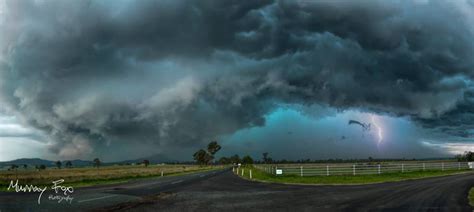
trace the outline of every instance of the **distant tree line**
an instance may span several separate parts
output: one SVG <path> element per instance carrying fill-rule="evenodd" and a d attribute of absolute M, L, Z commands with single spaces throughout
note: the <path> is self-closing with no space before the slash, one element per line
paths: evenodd
<path fill-rule="evenodd" d="M 390 158 L 377 158 L 377 159 L 370 157 L 366 159 L 323 159 L 315 160 L 307 159 L 291 160 L 283 159 L 279 160 L 275 160 L 271 158 L 268 152 L 263 152 L 261 160 L 254 160 L 251 156 L 247 155 L 242 158 L 237 154 L 229 157 L 222 157 L 218 160 L 214 162 L 214 154 L 222 148 L 220 147 L 216 141 L 209 143 L 207 151 L 203 149 L 198 150 L 193 156 L 196 162 L 201 165 L 216 164 L 273 164 L 310 163 L 375 163 L 397 161 L 416 161 L 439 160 L 447 160 L 450 158 L 434 158 L 418 159 L 414 158 L 410 159 L 404 158 Z M 467 152 L 463 155 L 455 156 L 458 161 L 474 161 L 474 153 L 470 152 Z M 186 161 L 181 163 L 187 163 Z"/>
<path fill-rule="evenodd" d="M 459 162 L 463 162 L 474 161 L 474 152 L 469 151 L 465 151 L 467 152 L 464 152 L 464 154 L 460 154 L 455 157 Z"/>
<path fill-rule="evenodd" d="M 240 163 L 247 164 L 290 164 L 295 163 L 299 164 L 306 163 L 377 163 L 381 162 L 402 161 L 416 161 L 439 160 L 449 160 L 449 158 L 435 158 L 419 159 L 411 158 L 413 159 L 401 158 L 395 159 L 379 158 L 375 158 L 369 157 L 366 159 L 323 159 L 315 160 L 307 159 L 291 160 L 283 159 L 279 160 L 275 160 L 270 157 L 268 152 L 264 152 L 262 156 L 261 160 L 254 160 L 248 155 L 241 159 L 238 155 L 236 155 L 229 157 L 223 157 L 216 161 L 220 164 L 236 164 Z M 456 156 L 456 161 L 474 161 L 474 152 L 465 152 L 464 154 Z"/>
<path fill-rule="evenodd" d="M 237 154 L 230 157 L 222 157 L 218 160 L 214 162 L 215 155 L 221 148 L 221 146 L 216 142 L 218 141 L 213 141 L 208 144 L 206 151 L 205 149 L 201 149 L 194 153 L 193 156 L 195 162 L 201 165 L 218 164 L 237 164 L 241 163 L 246 164 L 253 164 L 254 162 L 253 158 L 248 155 L 245 156 L 241 159 Z"/>

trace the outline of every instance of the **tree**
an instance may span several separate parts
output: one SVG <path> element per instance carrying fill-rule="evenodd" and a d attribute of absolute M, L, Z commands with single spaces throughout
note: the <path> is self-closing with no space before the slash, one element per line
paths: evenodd
<path fill-rule="evenodd" d="M 95 158 L 93 161 L 93 163 L 94 167 L 95 167 L 99 168 L 101 164 L 101 162 L 99 158 Z"/>
<path fill-rule="evenodd" d="M 17 169 L 20 167 L 17 165 L 13 164 L 10 166 L 10 170 L 12 170 L 12 171 Z"/>
<path fill-rule="evenodd" d="M 213 141 L 209 143 L 207 149 L 208 153 L 211 157 L 210 163 L 214 158 L 214 156 L 221 148 L 221 146 L 216 142 L 218 141 Z"/>
<path fill-rule="evenodd" d="M 149 160 L 143 160 L 143 165 L 144 163 L 145 167 L 148 167 L 149 163 L 150 164 Z"/>
<path fill-rule="evenodd" d="M 67 161 L 65 165 L 67 168 L 71 168 L 72 166 L 72 162 L 71 161 Z"/>
<path fill-rule="evenodd" d="M 209 143 L 207 149 L 209 154 L 213 156 L 221 149 L 221 146 L 216 142 L 218 141 L 213 141 Z"/>
<path fill-rule="evenodd" d="M 267 164 L 270 163 L 274 162 L 273 161 L 272 158 L 268 157 L 269 153 L 268 152 L 264 152 L 266 153 L 263 153 L 263 162 Z"/>
<path fill-rule="evenodd" d="M 464 152 L 464 154 L 456 155 L 455 157 L 457 160 L 461 162 L 462 161 L 474 161 L 474 152 L 469 151 L 465 151 L 467 152 Z"/>
<path fill-rule="evenodd" d="M 61 161 L 58 160 L 56 163 L 57 168 L 60 169 L 61 169 L 62 164 Z"/>
<path fill-rule="evenodd" d="M 46 166 L 44 165 L 40 165 L 39 168 L 39 170 L 45 170 L 46 168 Z"/>
<path fill-rule="evenodd" d="M 197 163 L 201 165 L 205 165 L 209 163 L 213 158 L 210 154 L 203 149 L 199 149 L 196 153 L 193 154 L 194 161 L 195 159 Z"/>
<path fill-rule="evenodd" d="M 244 158 L 243 156 L 242 163 L 245 164 L 253 164 L 254 162 L 252 158 L 248 155 L 247 154 Z"/>
<path fill-rule="evenodd" d="M 201 149 L 194 153 L 193 155 L 194 161 L 195 159 L 197 163 L 202 165 L 205 164 L 209 164 L 214 159 L 214 155 L 221 149 L 221 146 L 216 142 L 218 141 L 213 141 L 209 143 L 207 147 L 207 151 L 203 149 Z"/>
<path fill-rule="evenodd" d="M 226 157 L 221 157 L 218 162 L 220 163 L 218 164 L 230 164 L 231 163 L 231 159 Z"/>
<path fill-rule="evenodd" d="M 474 161 L 474 152 L 468 151 L 466 151 L 465 154 L 465 160 L 468 161 Z"/>
<path fill-rule="evenodd" d="M 26 165 L 25 163 L 23 166 L 24 169 L 27 169 L 28 167 L 27 163 Z"/>
<path fill-rule="evenodd" d="M 233 156 L 232 155 L 230 159 L 232 163 L 236 164 L 241 163 L 240 157 L 236 154 Z"/>
<path fill-rule="evenodd" d="M 267 163 L 268 157 L 268 152 L 265 152 L 261 155 L 263 155 L 263 162 L 266 163 Z"/>

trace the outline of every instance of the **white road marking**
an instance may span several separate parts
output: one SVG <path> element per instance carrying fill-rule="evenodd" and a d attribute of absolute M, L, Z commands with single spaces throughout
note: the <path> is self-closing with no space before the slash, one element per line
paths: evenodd
<path fill-rule="evenodd" d="M 179 180 L 179 181 L 172 182 L 171 184 L 175 184 L 183 182 L 183 180 Z"/>
<path fill-rule="evenodd" d="M 105 196 L 91 199 L 83 200 L 79 200 L 78 203 L 93 201 L 97 200 L 104 199 L 116 196 L 118 195 L 107 195 L 109 196 Z"/>

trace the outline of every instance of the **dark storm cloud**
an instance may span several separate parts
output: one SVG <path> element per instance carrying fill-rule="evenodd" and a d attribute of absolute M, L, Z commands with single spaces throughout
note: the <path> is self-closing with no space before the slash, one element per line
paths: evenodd
<path fill-rule="evenodd" d="M 6 108 L 28 120 L 31 125 L 48 133 L 57 142 L 53 150 L 64 156 L 74 156 L 95 147 L 113 142 L 127 142 L 154 145 L 162 149 L 171 146 L 198 146 L 204 141 L 248 127 L 264 125 L 264 115 L 281 103 L 309 105 L 322 104 L 341 109 L 358 108 L 397 115 L 410 115 L 424 125 L 458 135 L 465 135 L 473 123 L 472 115 L 472 103 L 473 27 L 468 23 L 473 14 L 466 14 L 461 7 L 474 9 L 472 4 L 431 1 L 426 3 L 381 1 L 347 2 L 331 1 L 75 1 L 7 1 L 0 23 L 2 37 L 0 41 L 1 55 L 1 99 Z"/>

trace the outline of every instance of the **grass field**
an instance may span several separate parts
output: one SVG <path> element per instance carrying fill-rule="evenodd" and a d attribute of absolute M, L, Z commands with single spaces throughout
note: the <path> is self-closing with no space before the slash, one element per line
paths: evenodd
<path fill-rule="evenodd" d="M 470 205 L 474 207 L 474 187 L 472 188 L 471 189 L 469 193 L 469 196 L 468 197 Z"/>
<path fill-rule="evenodd" d="M 248 167 L 243 167 L 244 171 L 244 178 L 249 178 L 249 170 L 252 169 L 252 180 L 262 181 L 267 182 L 284 183 L 301 184 L 323 184 L 327 185 L 350 184 L 362 184 L 377 183 L 397 181 L 430 177 L 440 176 L 467 172 L 466 170 L 432 171 L 419 171 L 400 173 L 387 173 L 383 174 L 363 175 L 359 175 L 351 176 L 353 175 L 323 176 L 308 176 L 304 177 L 296 176 L 275 176 L 262 171 L 257 169 L 253 167 L 247 166 Z M 240 171 L 239 176 L 242 177 Z"/>
<path fill-rule="evenodd" d="M 39 171 L 33 170 L 0 171 L 0 191 L 6 191 L 11 180 L 15 180 L 18 179 L 20 184 L 49 185 L 55 180 L 64 179 L 65 181 L 64 185 L 68 185 L 76 187 L 82 187 L 100 184 L 108 184 L 126 182 L 133 179 L 147 178 L 161 176 L 162 171 L 164 176 L 175 175 L 223 168 L 223 166 L 203 166 L 203 167 L 196 165 L 151 165 L 147 167 L 136 165 L 134 166 L 130 165 L 128 166 L 111 166 L 96 168 L 91 167 L 83 168 L 74 168 L 52 169 L 54 168 Z"/>

